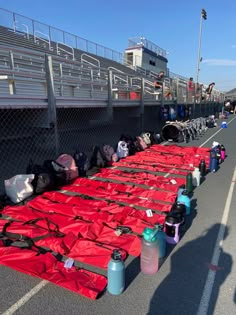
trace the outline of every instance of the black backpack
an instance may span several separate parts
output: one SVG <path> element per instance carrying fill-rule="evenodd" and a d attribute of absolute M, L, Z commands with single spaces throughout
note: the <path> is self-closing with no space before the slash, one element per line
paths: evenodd
<path fill-rule="evenodd" d="M 34 164 L 32 159 L 31 159 L 27 167 L 26 172 L 28 174 L 33 174 L 36 176 L 35 177 L 31 183 L 33 187 L 34 191 L 34 194 L 42 194 L 43 192 L 52 190 L 56 188 L 53 176 L 45 167 L 37 164 Z"/>
<path fill-rule="evenodd" d="M 96 145 L 93 149 L 92 155 L 90 161 L 90 166 L 93 167 L 104 167 L 106 163 L 104 159 L 103 155 L 100 148 L 97 146 Z"/>
<path fill-rule="evenodd" d="M 80 177 L 85 177 L 86 175 L 86 173 L 90 167 L 90 163 L 88 157 L 84 152 L 76 151 L 73 156 L 74 159 L 77 167 L 78 167 L 78 172 Z"/>
<path fill-rule="evenodd" d="M 67 182 L 65 167 L 61 165 L 54 160 L 45 160 L 43 166 L 52 177 L 55 185 L 55 187 L 59 187 L 65 185 Z"/>
<path fill-rule="evenodd" d="M 153 131 L 149 131 L 150 135 L 151 144 L 160 144 L 163 140 L 161 136 L 162 135 Z"/>

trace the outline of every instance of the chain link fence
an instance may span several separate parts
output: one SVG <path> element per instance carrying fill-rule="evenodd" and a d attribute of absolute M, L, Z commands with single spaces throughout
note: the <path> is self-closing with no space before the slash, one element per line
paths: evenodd
<path fill-rule="evenodd" d="M 143 131 L 153 131 L 160 133 L 162 128 L 169 116 L 163 117 L 163 107 L 168 114 L 170 105 L 163 106 L 146 107 L 143 114 L 138 114 L 128 108 L 116 108 L 113 112 L 113 116 L 111 120 L 104 120 L 105 114 L 104 108 L 79 108 L 57 109 L 57 126 L 43 127 L 42 122 L 47 117 L 47 110 L 43 109 L 0 109 L 0 147 L 1 173 L 0 180 L 1 182 L 0 189 L 2 193 L 4 189 L 4 179 L 7 179 L 17 174 L 24 174 L 31 158 L 35 163 L 42 164 L 44 160 L 57 158 L 60 154 L 65 153 L 73 155 L 76 150 L 84 151 L 90 157 L 94 145 L 110 144 L 115 147 L 120 138 L 121 134 L 128 134 L 132 136 L 137 136 Z M 204 108 L 204 114 L 209 114 L 221 109 L 219 105 L 215 104 Z M 177 113 L 179 105 L 173 105 Z"/>

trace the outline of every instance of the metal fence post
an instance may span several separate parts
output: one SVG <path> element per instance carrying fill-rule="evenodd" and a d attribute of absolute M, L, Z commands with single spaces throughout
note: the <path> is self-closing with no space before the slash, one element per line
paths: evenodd
<path fill-rule="evenodd" d="M 46 79 L 47 90 L 48 102 L 48 124 L 51 129 L 52 127 L 54 131 L 55 145 L 55 152 L 57 156 L 59 153 L 59 145 L 58 132 L 57 119 L 56 102 L 55 91 L 53 74 L 52 57 L 53 56 L 45 55 L 45 59 Z"/>
<path fill-rule="evenodd" d="M 113 120 L 113 100 L 112 91 L 113 87 L 112 80 L 112 70 L 109 69 L 108 72 L 108 103 L 107 112 L 109 119 L 109 120 Z"/>
<path fill-rule="evenodd" d="M 194 94 L 191 97 L 191 102 L 193 105 L 193 118 L 196 118 L 200 116 L 201 114 L 200 115 L 200 110 L 199 106 L 195 105 L 198 103 L 196 103 L 196 99 L 195 90 L 196 92 L 195 86 L 192 94 Z M 187 85 L 187 89 L 188 91 L 188 87 Z"/>
<path fill-rule="evenodd" d="M 59 70 L 60 76 L 60 96 L 63 96 L 64 92 L 63 79 L 63 67 L 61 62 L 60 65 L 58 66 L 60 66 Z"/>
<path fill-rule="evenodd" d="M 13 78 L 9 83 L 9 91 L 11 95 L 13 94 L 17 94 L 16 93 L 15 78 L 13 73 Z M 10 69 L 14 71 L 14 61 L 13 52 L 11 51 L 9 51 L 9 55 Z"/>
<path fill-rule="evenodd" d="M 141 88 L 140 103 L 140 133 L 144 131 L 144 92 L 145 94 L 144 90 L 145 82 L 144 83 L 144 78 L 142 78 L 141 83 Z"/>
<path fill-rule="evenodd" d="M 180 79 L 176 78 L 176 95 L 177 105 L 179 102 L 179 80 Z"/>

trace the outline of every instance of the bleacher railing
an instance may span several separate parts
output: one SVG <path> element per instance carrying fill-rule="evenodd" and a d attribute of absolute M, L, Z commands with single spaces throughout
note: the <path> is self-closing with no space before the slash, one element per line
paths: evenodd
<path fill-rule="evenodd" d="M 78 36 L 48 25 L 26 17 L 7 10 L 0 8 L 0 13 L 1 25 L 20 33 L 25 34 L 28 39 L 31 36 L 33 36 L 35 41 L 40 39 L 43 41 L 61 43 L 68 47 L 79 49 L 89 53 L 115 61 L 122 63 L 123 59 L 123 54 L 101 45 L 85 39 Z"/>
<path fill-rule="evenodd" d="M 80 62 L 56 56 L 52 56 L 53 75 L 56 81 L 60 77 L 60 89 L 57 86 L 56 92 L 60 90 L 59 95 L 63 96 L 63 90 L 70 86 L 67 90 L 67 96 L 76 97 L 75 89 L 81 88 L 91 89 L 87 94 L 90 98 L 94 89 L 94 85 L 99 86 L 105 101 L 109 96 L 104 94 L 104 87 L 113 84 L 112 88 L 121 91 L 135 91 L 140 93 L 141 87 L 142 76 L 133 76 L 123 72 L 113 67 L 106 69 L 101 68 L 98 63 L 96 67 L 89 63 L 85 63 L 84 58 Z M 16 87 L 24 82 L 25 92 L 30 79 L 30 87 L 32 88 L 34 83 L 33 95 L 45 95 L 45 87 L 48 83 L 46 77 L 45 53 L 33 52 L 16 48 L 9 50 L 8 46 L 0 48 L 0 57 L 5 62 L 0 64 L 1 74 L 7 76 L 8 88 L 4 90 L 6 94 L 8 89 L 10 94 L 14 94 L 23 93 Z M 178 103 L 186 104 L 201 103 L 204 99 L 206 86 L 202 85 L 190 93 L 188 90 L 188 80 L 183 77 L 171 74 L 170 78 L 166 78 L 163 83 L 163 89 L 156 91 L 154 85 L 154 78 L 147 79 L 143 77 L 144 83 L 147 87 L 143 92 L 153 96 L 153 100 L 174 101 Z M 216 101 L 223 101 L 223 94 L 214 89 L 211 96 L 211 100 Z M 109 70 L 112 76 L 112 81 L 108 83 Z M 122 99 L 125 98 L 123 93 Z M 126 98 L 129 99 L 128 93 Z"/>

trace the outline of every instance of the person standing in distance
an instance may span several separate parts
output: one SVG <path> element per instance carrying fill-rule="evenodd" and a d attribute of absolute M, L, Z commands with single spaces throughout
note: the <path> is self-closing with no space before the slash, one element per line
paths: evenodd
<path fill-rule="evenodd" d="M 154 82 L 154 86 L 155 90 L 161 90 L 163 86 L 164 76 L 165 76 L 164 71 L 160 71 L 157 76 L 157 78 Z"/>
<path fill-rule="evenodd" d="M 195 85 L 193 81 L 193 79 L 194 78 L 190 77 L 188 83 L 188 103 L 191 103 L 189 104 L 193 103 L 193 99 L 194 93 Z"/>
<path fill-rule="evenodd" d="M 212 91 L 215 85 L 215 82 L 213 82 L 209 84 L 206 90 L 206 100 L 210 100 Z"/>

